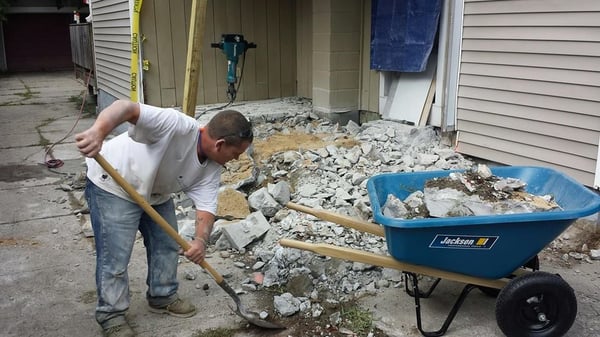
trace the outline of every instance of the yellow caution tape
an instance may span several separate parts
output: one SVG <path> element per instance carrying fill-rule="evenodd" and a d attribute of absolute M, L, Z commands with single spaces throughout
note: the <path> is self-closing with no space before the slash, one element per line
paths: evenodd
<path fill-rule="evenodd" d="M 140 16 L 142 4 L 142 0 L 135 0 L 133 8 L 132 24 L 131 45 L 131 64 L 130 68 L 131 73 L 130 80 L 130 99 L 135 102 L 139 101 L 138 100 L 139 74 L 139 59 L 140 55 L 139 44 L 139 26 Z"/>

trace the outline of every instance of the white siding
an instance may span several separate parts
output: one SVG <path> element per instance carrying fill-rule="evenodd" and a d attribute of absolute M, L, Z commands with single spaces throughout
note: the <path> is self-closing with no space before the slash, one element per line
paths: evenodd
<path fill-rule="evenodd" d="M 93 19 L 92 28 L 93 26 L 96 73 L 98 87 L 116 98 L 121 98 L 128 99 L 130 95 L 130 88 L 131 32 L 129 12 L 129 0 L 95 0 L 90 3 Z"/>
<path fill-rule="evenodd" d="M 589 186 L 593 186 L 598 157 L 598 140 L 600 136 L 600 0 L 580 0 L 572 1 L 550 0 L 487 1 L 465 0 L 462 47 L 457 108 L 457 150 L 466 154 L 510 165 L 537 165 L 554 167 Z"/>

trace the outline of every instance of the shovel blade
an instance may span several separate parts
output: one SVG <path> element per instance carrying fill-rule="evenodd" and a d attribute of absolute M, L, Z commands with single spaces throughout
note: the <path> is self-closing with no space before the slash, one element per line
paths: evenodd
<path fill-rule="evenodd" d="M 235 308 L 230 303 L 229 306 L 237 315 L 246 320 L 250 323 L 259 327 L 270 329 L 285 329 L 286 327 L 278 323 L 270 322 L 260 318 L 259 314 L 255 312 L 249 310 L 242 304 L 240 299 L 236 292 L 223 280 L 217 284 L 232 298 L 235 303 Z"/>
<path fill-rule="evenodd" d="M 285 329 L 286 327 L 280 324 L 273 322 L 268 321 L 260 318 L 259 314 L 255 312 L 247 310 L 243 305 L 240 304 L 235 308 L 231 305 L 228 306 L 239 316 L 246 320 L 250 323 L 259 327 L 270 329 Z"/>

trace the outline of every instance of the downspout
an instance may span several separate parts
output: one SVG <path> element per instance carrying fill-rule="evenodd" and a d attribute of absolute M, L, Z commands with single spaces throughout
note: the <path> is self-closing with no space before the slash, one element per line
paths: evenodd
<path fill-rule="evenodd" d="M 442 125 L 443 118 L 442 116 L 446 113 L 447 99 L 447 76 L 448 54 L 449 45 L 448 36 L 448 25 L 450 12 L 449 11 L 449 1 L 443 1 L 442 8 L 440 15 L 439 33 L 438 40 L 438 52 L 436 78 L 435 101 L 432 107 L 432 111 L 430 120 L 430 124 L 436 126 L 441 127 L 443 132 L 446 126 Z"/>
<path fill-rule="evenodd" d="M 456 1 L 451 1 L 452 5 L 448 7 L 449 13 L 449 32 L 448 37 L 450 42 L 448 50 L 448 63 L 446 71 L 446 76 L 447 82 L 446 89 L 446 93 L 444 101 L 446 105 L 445 113 L 442 114 L 442 128 L 444 132 L 452 131 L 456 131 L 457 109 L 457 101 L 462 45 L 463 16 L 464 2 L 460 0 Z"/>

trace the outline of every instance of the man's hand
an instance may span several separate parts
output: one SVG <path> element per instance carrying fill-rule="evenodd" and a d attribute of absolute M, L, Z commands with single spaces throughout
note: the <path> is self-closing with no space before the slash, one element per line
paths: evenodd
<path fill-rule="evenodd" d="M 184 254 L 189 260 L 195 263 L 200 264 L 203 260 L 205 258 L 207 246 L 207 241 L 211 232 L 214 221 L 214 216 L 212 213 L 200 210 L 196 210 L 195 233 L 195 239 L 189 243 L 191 243 L 191 248 L 187 250 Z"/>
<path fill-rule="evenodd" d="M 75 135 L 76 144 L 82 154 L 87 157 L 93 157 L 100 152 L 104 138 L 103 134 L 97 130 L 97 128 L 92 127 L 80 133 Z"/>
<path fill-rule="evenodd" d="M 191 261 L 197 264 L 199 264 L 204 260 L 206 253 L 206 242 L 203 240 L 194 240 L 190 242 L 190 248 L 186 251 L 184 252 L 184 256 L 185 256 Z"/>
<path fill-rule="evenodd" d="M 136 124 L 140 114 L 140 105 L 134 102 L 122 100 L 117 100 L 110 105 L 99 114 L 92 127 L 76 135 L 75 136 L 76 144 L 82 154 L 87 157 L 93 157 L 100 152 L 104 140 L 111 131 L 120 124 L 127 121 L 133 124 Z"/>

